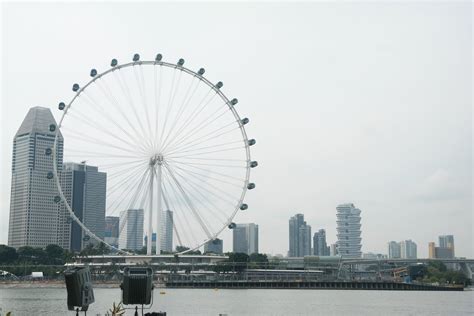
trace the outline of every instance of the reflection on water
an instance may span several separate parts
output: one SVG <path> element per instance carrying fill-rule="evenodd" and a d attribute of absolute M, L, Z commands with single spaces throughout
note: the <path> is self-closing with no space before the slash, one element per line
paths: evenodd
<path fill-rule="evenodd" d="M 355 315 L 473 315 L 474 291 L 454 292 L 426 292 L 390 291 L 323 290 L 224 290 L 202 289 L 156 289 L 154 293 L 154 300 L 153 311 L 166 311 L 169 316 L 180 315 L 217 315 L 222 314 L 235 315 Z M 75 315 L 66 309 L 66 290 L 59 288 L 0 289 L 0 307 L 2 316 L 8 311 L 13 311 L 13 316 L 20 315 Z M 104 315 L 112 306 L 113 302 L 119 302 L 121 294 L 120 289 L 104 289 L 94 288 L 96 302 L 89 308 L 88 315 Z M 125 315 L 134 315 L 131 310 Z"/>

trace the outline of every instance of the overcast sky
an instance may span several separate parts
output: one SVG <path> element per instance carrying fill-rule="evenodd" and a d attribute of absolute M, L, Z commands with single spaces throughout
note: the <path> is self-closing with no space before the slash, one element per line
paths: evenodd
<path fill-rule="evenodd" d="M 72 98 L 71 86 L 73 82 L 86 83 L 89 68 L 106 69 L 111 58 L 128 61 L 136 51 L 145 59 L 152 59 L 158 51 L 171 63 L 183 57 L 190 68 L 205 67 L 208 79 L 225 82 L 225 94 L 239 99 L 238 112 L 251 119 L 246 132 L 259 143 L 252 150 L 252 155 L 260 164 L 251 175 L 258 188 L 248 195 L 249 210 L 236 218 L 236 222 L 254 222 L 260 225 L 260 252 L 287 254 L 288 246 L 288 218 L 296 213 L 303 213 L 313 229 L 326 228 L 329 244 L 336 241 L 336 205 L 351 202 L 362 210 L 362 251 L 387 253 L 387 241 L 411 239 L 418 243 L 418 257 L 427 257 L 428 242 L 436 241 L 439 234 L 455 235 L 456 255 L 473 257 L 472 154 L 472 11 L 470 2 L 428 3 L 403 3 L 374 3 L 226 4 L 210 3 L 76 4 L 2 4 L 1 157 L 0 243 L 7 243 L 8 229 L 12 139 L 29 108 L 37 105 L 51 107 L 57 118 L 57 102 Z M 225 238 L 225 248 L 230 250 L 231 239 Z"/>

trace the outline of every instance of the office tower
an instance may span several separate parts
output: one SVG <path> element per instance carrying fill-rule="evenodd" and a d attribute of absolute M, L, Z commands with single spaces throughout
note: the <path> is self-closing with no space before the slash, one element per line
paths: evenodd
<path fill-rule="evenodd" d="M 247 224 L 237 224 L 233 231 L 233 252 L 236 253 L 236 252 L 245 253 L 249 255 L 253 253 L 258 253 L 258 225 L 252 223 Z"/>
<path fill-rule="evenodd" d="M 319 231 L 314 233 L 313 240 L 313 254 L 317 256 L 329 256 L 330 254 L 330 250 L 328 246 L 327 247 L 326 237 L 326 233 L 324 229 L 320 229 Z"/>
<path fill-rule="evenodd" d="M 169 210 L 166 210 L 163 214 L 161 224 L 161 244 L 160 242 L 161 247 L 160 248 L 162 251 L 171 252 L 173 251 L 173 212 Z"/>
<path fill-rule="evenodd" d="M 436 247 L 434 242 L 429 242 L 428 246 L 429 254 L 428 258 L 432 259 L 436 258 Z"/>
<path fill-rule="evenodd" d="M 362 246 L 361 241 L 361 210 L 356 208 L 352 203 L 337 205 L 337 238 L 338 252 L 342 257 L 355 258 L 360 258 L 362 253 L 361 250 Z"/>
<path fill-rule="evenodd" d="M 394 241 L 390 241 L 388 244 L 388 257 L 391 259 L 396 259 L 401 258 L 401 254 L 400 243 Z"/>
<path fill-rule="evenodd" d="M 401 258 L 406 259 L 416 259 L 417 257 L 417 247 L 416 243 L 410 240 L 400 241 L 400 252 Z"/>
<path fill-rule="evenodd" d="M 443 235 L 439 236 L 439 247 L 442 248 L 446 248 L 450 250 L 441 250 L 448 255 L 450 259 L 455 257 L 455 255 L 454 238 L 453 235 Z"/>
<path fill-rule="evenodd" d="M 331 244 L 330 247 L 330 256 L 337 256 L 338 254 L 337 248 L 337 244 Z"/>
<path fill-rule="evenodd" d="M 63 192 L 68 202 L 78 219 L 95 235 L 101 239 L 104 239 L 105 223 L 106 197 L 106 173 L 98 171 L 98 167 L 86 165 L 85 163 L 64 163 L 61 179 Z M 87 246 L 88 243 L 97 244 L 96 240 L 89 237 L 75 221 L 72 221 L 70 229 L 70 245 L 69 249 L 73 251 L 80 251 Z"/>
<path fill-rule="evenodd" d="M 119 217 L 113 216 L 107 216 L 106 215 L 105 220 L 104 241 L 109 244 L 113 246 L 118 248 L 119 226 Z"/>
<path fill-rule="evenodd" d="M 210 253 L 219 254 L 223 254 L 223 242 L 221 239 L 218 238 L 211 240 L 204 244 L 204 253 Z"/>
<path fill-rule="evenodd" d="M 288 257 L 300 257 L 311 254 L 311 227 L 304 220 L 304 214 L 297 214 L 289 219 L 289 248 Z"/>
<path fill-rule="evenodd" d="M 59 132 L 55 158 L 51 150 L 54 145 L 56 123 L 50 109 L 42 107 L 34 107 L 30 109 L 14 137 L 13 142 L 11 193 L 9 226 L 8 237 L 8 245 L 17 248 L 23 246 L 44 247 L 50 244 L 57 244 L 63 247 L 68 248 L 68 240 L 63 240 L 69 226 L 66 215 L 54 200 L 58 193 L 56 182 L 52 176 L 53 164 L 57 164 L 58 172 L 62 171 L 63 151 L 63 137 Z"/>
<path fill-rule="evenodd" d="M 121 212 L 120 217 L 119 242 L 119 248 L 124 249 L 137 250 L 142 249 L 143 245 L 143 237 L 144 213 L 143 209 L 130 209 Z"/>

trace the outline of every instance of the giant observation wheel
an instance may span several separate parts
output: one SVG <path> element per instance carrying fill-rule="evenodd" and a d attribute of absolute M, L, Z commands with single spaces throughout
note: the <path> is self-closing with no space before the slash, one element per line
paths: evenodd
<path fill-rule="evenodd" d="M 140 210 L 144 215 L 144 233 L 147 237 L 147 254 L 151 256 L 153 246 L 155 254 L 181 246 L 181 253 L 197 249 L 207 242 L 214 240 L 223 230 L 235 228 L 233 220 L 238 212 L 244 212 L 249 207 L 243 202 L 247 190 L 255 188 L 255 184 L 250 182 L 250 170 L 257 166 L 257 162 L 251 160 L 250 148 L 256 141 L 248 138 L 244 126 L 249 122 L 248 118 L 241 118 L 237 112 L 237 99 L 230 99 L 222 92 L 223 82 L 213 83 L 204 77 L 205 69 L 194 71 L 185 67 L 183 58 L 174 64 L 163 61 L 160 53 L 152 61 L 142 61 L 136 53 L 132 62 L 121 64 L 114 58 L 111 63 L 111 68 L 101 73 L 94 69 L 90 71 L 91 80 L 83 86 L 73 85 L 74 96 L 69 103 L 60 102 L 59 107 L 63 112 L 57 126 L 50 126 L 50 130 L 56 133 L 55 142 L 51 153 L 57 157 L 60 146 L 64 140 L 64 164 L 55 163 L 53 173 L 59 192 L 56 202 L 63 204 L 69 215 L 69 221 L 75 221 L 81 228 L 86 238 L 104 242 L 94 231 L 94 221 L 77 215 L 65 184 L 64 175 L 67 162 L 81 162 L 88 171 L 88 186 L 101 185 L 97 173 L 106 178 L 106 196 L 105 203 L 106 215 L 118 216 L 130 210 Z M 90 189 L 86 200 L 94 207 L 101 197 L 99 192 Z M 120 223 L 120 232 L 136 228 L 140 230 L 141 221 L 135 218 L 136 223 Z M 156 232 L 156 242 L 149 238 Z"/>

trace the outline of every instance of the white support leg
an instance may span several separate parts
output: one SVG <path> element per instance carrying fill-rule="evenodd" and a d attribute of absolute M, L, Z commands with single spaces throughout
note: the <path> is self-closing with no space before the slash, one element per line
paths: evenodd
<path fill-rule="evenodd" d="M 148 214 L 149 214 L 148 218 L 149 218 L 148 224 L 147 241 L 147 255 L 152 255 L 152 241 L 153 227 L 152 222 L 153 194 L 153 182 L 155 173 L 154 171 L 154 167 L 151 163 L 150 166 L 150 175 L 149 192 L 150 196 L 149 205 L 149 210 Z"/>
<path fill-rule="evenodd" d="M 158 158 L 157 173 L 157 204 L 156 225 L 157 229 L 156 234 L 156 254 L 159 255 L 161 254 L 161 236 L 162 230 L 160 226 L 160 225 L 162 218 L 162 209 L 161 205 L 162 193 L 162 159 Z"/>

